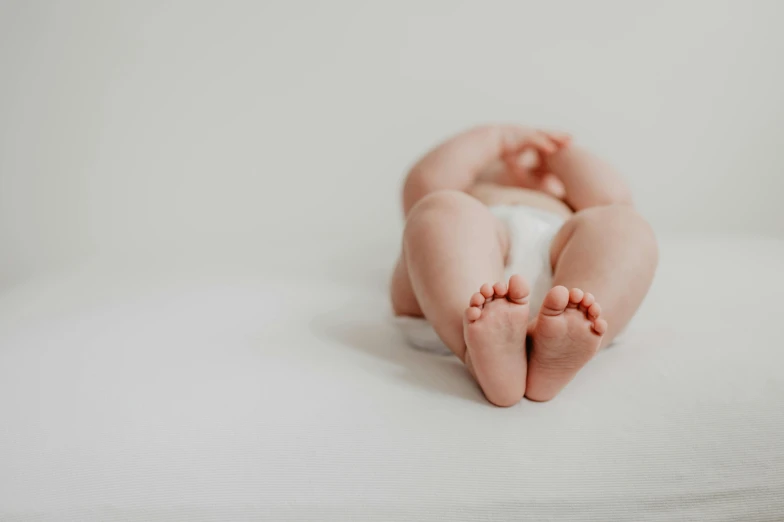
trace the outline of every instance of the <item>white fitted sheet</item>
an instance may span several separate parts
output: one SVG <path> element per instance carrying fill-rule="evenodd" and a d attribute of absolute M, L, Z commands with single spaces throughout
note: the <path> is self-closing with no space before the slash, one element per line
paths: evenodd
<path fill-rule="evenodd" d="M 392 324 L 384 291 L 389 255 L 370 256 L 339 271 L 245 273 L 215 270 L 177 275 L 114 270 L 112 266 L 32 280 L 0 292 L 0 520 L 120 521 L 197 520 L 532 520 L 783 520 L 784 508 L 784 242 L 769 240 L 706 240 L 663 243 L 660 273 L 647 302 L 618 345 L 598 356 L 555 401 L 545 404 L 525 402 L 507 410 L 489 406 L 456 359 L 409 350 Z"/>

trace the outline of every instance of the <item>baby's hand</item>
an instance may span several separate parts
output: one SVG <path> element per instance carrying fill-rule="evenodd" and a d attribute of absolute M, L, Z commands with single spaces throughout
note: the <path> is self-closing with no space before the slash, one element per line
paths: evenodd
<path fill-rule="evenodd" d="M 506 125 L 497 127 L 502 136 L 500 140 L 502 149 L 500 156 L 503 160 L 518 158 L 524 151 L 530 151 L 541 157 L 546 157 L 556 152 L 570 143 L 572 137 L 565 133 L 535 129 L 516 125 Z"/>
<path fill-rule="evenodd" d="M 544 192 L 561 199 L 565 193 L 563 183 L 553 174 L 549 171 L 547 159 L 553 154 L 569 145 L 572 137 L 565 133 L 522 128 L 518 127 L 514 129 L 504 129 L 508 136 L 504 141 L 504 149 L 501 158 L 506 170 L 505 177 L 510 185 Z"/>

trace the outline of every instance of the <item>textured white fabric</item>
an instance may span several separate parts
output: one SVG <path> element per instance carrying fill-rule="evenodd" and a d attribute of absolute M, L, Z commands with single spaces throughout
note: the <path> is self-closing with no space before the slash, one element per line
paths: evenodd
<path fill-rule="evenodd" d="M 519 205 L 510 206 L 503 205 L 490 207 L 490 211 L 502 222 L 508 231 L 509 249 L 504 275 L 507 280 L 514 274 L 522 274 L 531 287 L 529 300 L 531 318 L 537 315 L 545 296 L 552 286 L 552 269 L 550 259 L 550 247 L 554 237 L 565 221 L 561 216 L 538 209 Z M 444 355 L 452 353 L 441 340 L 427 320 L 413 317 L 395 317 L 393 320 L 408 343 L 413 347 L 427 352 Z"/>
<path fill-rule="evenodd" d="M 659 277 L 641 311 L 617 346 L 598 355 L 554 401 L 544 404 L 525 402 L 506 410 L 489 406 L 454 357 L 438 357 L 408 349 L 390 321 L 385 287 L 394 247 L 360 258 L 342 254 L 311 263 L 312 270 L 266 269 L 255 274 L 233 269 L 173 274 L 111 267 L 34 280 L 0 291 L 0 521 L 343 520 L 718 521 L 781 521 L 784 510 L 784 346 L 780 330 L 784 313 L 784 242 L 728 240 L 664 243 Z"/>

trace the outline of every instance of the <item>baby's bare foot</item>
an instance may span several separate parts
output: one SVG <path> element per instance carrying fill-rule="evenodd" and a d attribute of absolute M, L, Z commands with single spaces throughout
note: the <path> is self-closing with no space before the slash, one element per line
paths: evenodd
<path fill-rule="evenodd" d="M 526 375 L 526 367 L 525 342 L 529 309 L 528 301 L 529 286 L 521 275 L 513 275 L 507 284 L 498 282 L 493 286 L 486 284 L 472 297 L 464 318 L 464 336 L 467 348 L 466 361 L 469 370 L 478 382 L 488 400 L 497 406 L 511 406 L 519 402 L 525 393 Z"/>
<path fill-rule="evenodd" d="M 532 341 L 532 349 L 529 358 L 526 397 L 536 401 L 547 401 L 556 396 L 561 390 L 594 355 L 599 348 L 602 337 L 607 329 L 606 321 L 599 318 L 601 310 L 593 295 L 576 288 L 570 291 L 562 286 L 556 286 L 549 291 L 544 300 L 539 314 L 531 331 Z"/>

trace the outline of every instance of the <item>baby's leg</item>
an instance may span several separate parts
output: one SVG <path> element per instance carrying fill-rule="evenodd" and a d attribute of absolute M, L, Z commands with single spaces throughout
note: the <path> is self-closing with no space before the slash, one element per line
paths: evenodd
<path fill-rule="evenodd" d="M 403 243 L 403 252 L 393 278 L 392 299 L 397 314 L 417 315 L 417 307 L 447 346 L 468 365 L 489 400 L 495 404 L 505 406 L 517 403 L 523 396 L 525 384 L 525 339 L 528 310 L 527 302 L 528 290 L 521 278 L 514 278 L 508 286 L 504 283 L 490 286 L 502 278 L 508 245 L 505 228 L 485 206 L 472 197 L 458 191 L 438 191 L 425 196 L 408 213 Z"/>
<path fill-rule="evenodd" d="M 532 349 L 530 354 L 526 396 L 533 400 L 548 400 L 554 397 L 592 357 L 600 346 L 606 346 L 626 325 L 639 307 L 651 284 L 658 260 L 656 240 L 648 223 L 629 205 L 611 205 L 587 209 L 579 212 L 565 224 L 556 236 L 551 247 L 551 257 L 554 267 L 554 284 L 558 285 L 548 294 L 541 312 L 531 329 Z M 559 332 L 569 330 L 559 338 Z"/>
<path fill-rule="evenodd" d="M 545 156 L 545 169 L 555 174 L 565 186 L 565 200 L 574 210 L 578 211 L 597 206 L 603 206 L 620 203 L 632 204 L 632 200 L 629 188 L 622 176 L 608 163 L 591 152 L 576 145 L 571 145 L 561 149 L 553 155 Z"/>

